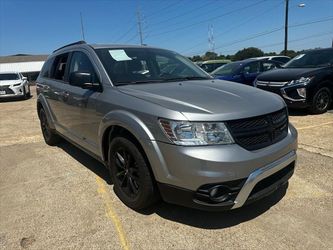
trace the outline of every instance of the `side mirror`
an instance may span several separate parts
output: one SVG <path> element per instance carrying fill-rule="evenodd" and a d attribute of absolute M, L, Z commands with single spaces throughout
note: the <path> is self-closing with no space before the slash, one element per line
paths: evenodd
<path fill-rule="evenodd" d="M 84 89 L 95 89 L 99 88 L 99 84 L 97 83 L 93 83 L 93 78 L 91 74 L 86 72 L 72 72 L 69 77 L 69 83 L 74 86 L 80 87 Z"/>
<path fill-rule="evenodd" d="M 22 81 L 23 80 L 27 81 L 27 77 L 22 77 Z"/>

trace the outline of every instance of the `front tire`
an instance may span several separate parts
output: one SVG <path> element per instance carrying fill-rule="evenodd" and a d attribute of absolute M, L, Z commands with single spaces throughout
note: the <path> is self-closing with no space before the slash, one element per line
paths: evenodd
<path fill-rule="evenodd" d="M 330 105 L 332 101 L 332 94 L 329 88 L 325 87 L 323 87 L 318 90 L 313 97 L 311 106 L 310 107 L 310 112 L 314 114 L 321 114 L 326 112 L 330 106 Z"/>
<path fill-rule="evenodd" d="M 114 185 L 114 190 L 116 194 L 123 203 L 134 210 L 140 210 L 148 207 L 156 201 L 158 196 L 156 187 L 155 187 L 153 178 L 148 165 L 143 154 L 132 141 L 124 137 L 116 137 L 111 141 L 109 149 L 109 162 L 108 160 L 110 174 Z"/>
<path fill-rule="evenodd" d="M 43 136 L 46 143 L 47 144 L 51 146 L 54 146 L 58 144 L 61 140 L 61 139 L 50 127 L 47 118 L 46 114 L 43 108 L 41 108 L 39 112 L 39 114 L 40 124 Z"/>

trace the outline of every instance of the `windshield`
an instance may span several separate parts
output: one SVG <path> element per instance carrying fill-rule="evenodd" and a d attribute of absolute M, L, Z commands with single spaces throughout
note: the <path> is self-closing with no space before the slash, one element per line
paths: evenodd
<path fill-rule="evenodd" d="M 210 74 L 215 75 L 232 75 L 239 69 L 240 65 L 240 63 L 231 63 L 224 65 L 218 68 Z"/>
<path fill-rule="evenodd" d="M 0 80 L 18 80 L 19 78 L 18 74 L 12 73 L 7 73 L 5 74 L 0 74 Z"/>
<path fill-rule="evenodd" d="M 167 50 L 147 48 L 131 48 L 111 49 L 105 48 L 107 49 L 96 49 L 97 54 L 101 60 L 110 78 L 115 85 L 146 83 L 165 82 L 169 81 L 190 80 L 210 79 L 211 77 L 196 66 L 188 59 L 176 53 Z"/>
<path fill-rule="evenodd" d="M 306 53 L 298 55 L 290 61 L 284 65 L 284 68 L 308 68 L 325 67 L 333 64 L 333 49 L 331 50 L 320 50 L 310 51 Z"/>

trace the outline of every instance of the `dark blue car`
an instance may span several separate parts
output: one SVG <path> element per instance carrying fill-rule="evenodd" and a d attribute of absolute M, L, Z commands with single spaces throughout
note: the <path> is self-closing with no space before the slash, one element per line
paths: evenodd
<path fill-rule="evenodd" d="M 281 64 L 282 63 L 270 60 L 254 59 L 247 59 L 241 61 L 233 62 L 222 66 L 213 71 L 211 74 L 214 78 L 219 79 L 231 81 L 245 84 L 253 86 L 253 82 L 260 73 L 273 69 L 277 68 L 281 68 Z"/>

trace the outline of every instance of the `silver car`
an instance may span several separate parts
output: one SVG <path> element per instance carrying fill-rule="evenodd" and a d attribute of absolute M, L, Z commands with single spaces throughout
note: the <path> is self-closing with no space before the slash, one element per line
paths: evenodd
<path fill-rule="evenodd" d="M 288 120 L 288 113 L 284 101 L 277 95 L 251 87 L 214 79 L 186 58 L 172 51 L 144 46 L 89 45 L 84 42 L 79 42 L 62 47 L 49 56 L 37 80 L 37 108 L 43 135 L 47 144 L 56 145 L 63 137 L 103 163 L 109 170 L 117 196 L 128 206 L 134 209 L 143 209 L 157 201 L 160 196 L 164 201 L 194 208 L 209 210 L 234 209 L 264 197 L 286 183 L 293 173 L 296 160 L 297 132 Z"/>
<path fill-rule="evenodd" d="M 21 97 L 25 99 L 29 98 L 31 95 L 29 83 L 26 77 L 25 77 L 19 72 L 1 72 L 0 75 L 0 98 L 9 97 Z"/>

